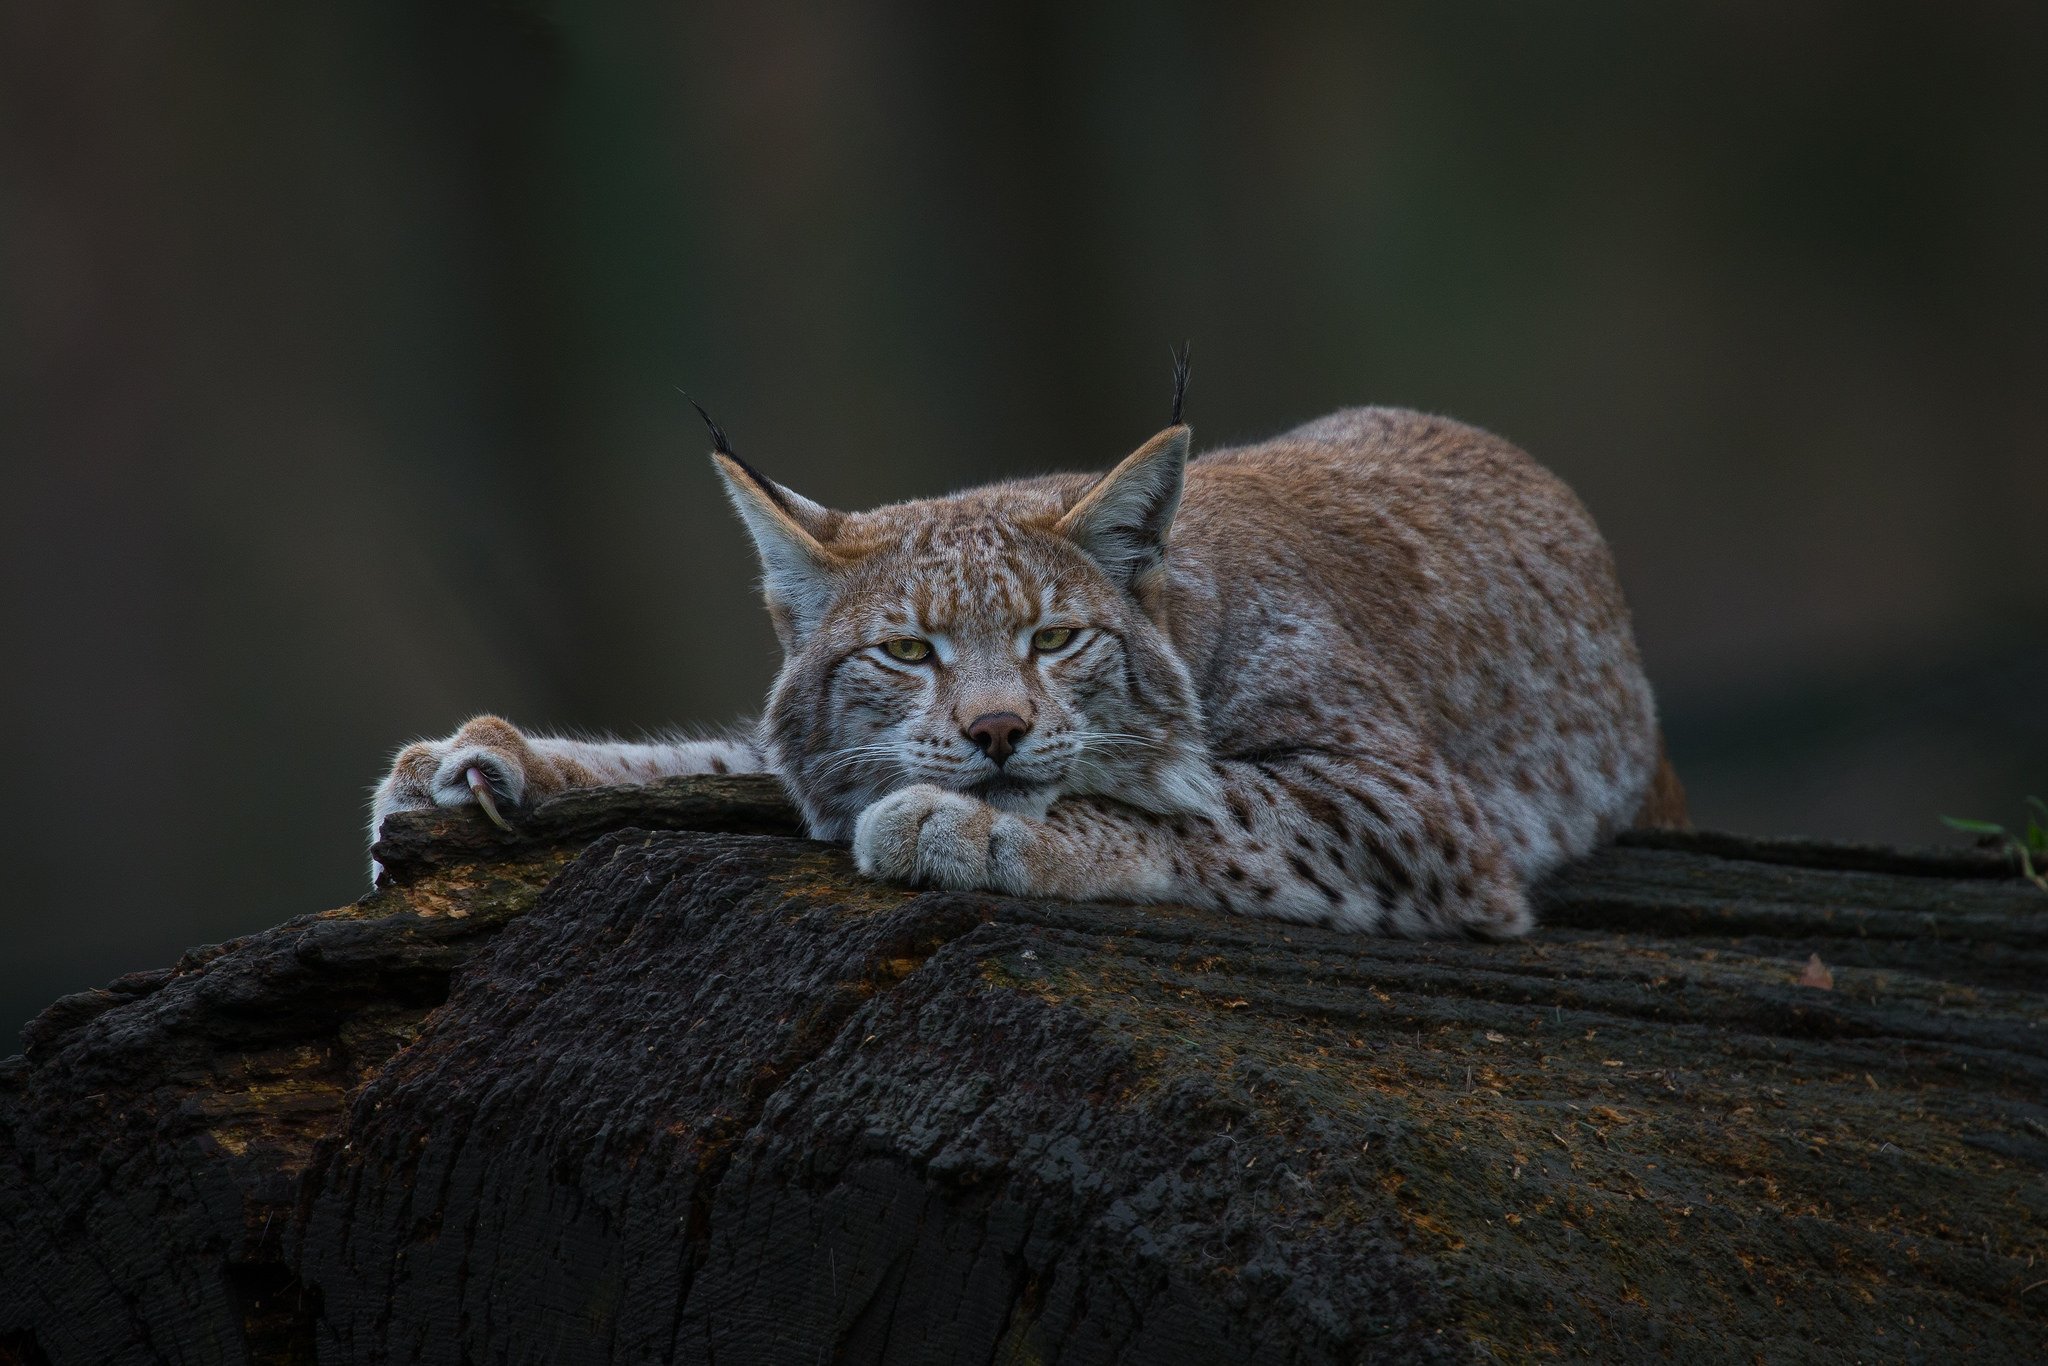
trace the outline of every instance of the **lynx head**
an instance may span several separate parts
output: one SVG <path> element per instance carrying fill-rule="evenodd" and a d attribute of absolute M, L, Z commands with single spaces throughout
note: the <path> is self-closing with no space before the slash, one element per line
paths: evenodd
<path fill-rule="evenodd" d="M 977 795 L 1005 810 L 1040 815 L 1061 796 L 1094 793 L 1160 812 L 1206 809 L 1214 799 L 1194 686 L 1165 633 L 1167 536 L 1182 490 L 1190 430 L 1176 422 L 1098 480 L 1077 476 L 988 488 L 851 515 L 829 510 L 765 478 L 733 454 L 714 426 L 715 462 L 761 556 L 764 595 L 785 653 L 762 729 L 816 836 L 846 839 L 864 806 L 909 784 L 928 783 Z"/>

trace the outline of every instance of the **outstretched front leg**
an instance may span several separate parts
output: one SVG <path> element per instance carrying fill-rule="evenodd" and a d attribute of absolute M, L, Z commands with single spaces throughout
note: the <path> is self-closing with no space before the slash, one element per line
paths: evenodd
<path fill-rule="evenodd" d="M 1088 900 L 1172 901 L 1245 914 L 1395 935 L 1460 933 L 1506 938 L 1527 932 L 1531 923 L 1524 892 L 1463 784 L 1437 764 L 1303 750 L 1214 765 L 1222 802 L 1212 811 L 1162 816 L 1099 797 L 1064 798 L 1041 819 L 1004 813 L 968 795 L 920 784 L 870 805 L 856 826 L 854 852 L 862 871 L 893 881 Z"/>
<path fill-rule="evenodd" d="M 374 845 L 385 817 L 396 811 L 477 804 L 500 828 L 513 829 L 506 812 L 566 790 L 609 785 L 640 785 L 668 776 L 768 772 L 773 768 L 753 735 L 743 732 L 721 739 L 663 742 L 588 741 L 527 735 L 499 717 L 486 715 L 473 718 L 445 740 L 415 742 L 399 751 L 387 776 L 375 790 L 368 837 Z M 382 872 L 373 860 L 372 880 Z"/>

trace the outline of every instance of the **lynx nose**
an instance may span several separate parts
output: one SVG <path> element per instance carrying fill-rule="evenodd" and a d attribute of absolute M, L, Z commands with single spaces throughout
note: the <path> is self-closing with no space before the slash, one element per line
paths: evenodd
<path fill-rule="evenodd" d="M 964 728 L 963 734 L 979 746 L 986 755 L 1001 767 L 1027 732 L 1030 725 L 1020 716 L 1012 712 L 987 713 L 977 718 Z"/>

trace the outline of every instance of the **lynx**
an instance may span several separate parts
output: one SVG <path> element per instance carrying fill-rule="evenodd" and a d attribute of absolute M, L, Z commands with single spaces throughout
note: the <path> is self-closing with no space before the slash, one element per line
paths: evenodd
<path fill-rule="evenodd" d="M 593 742 L 526 735 L 498 717 L 476 717 L 447 739 L 405 747 L 375 794 L 371 836 L 391 811 L 477 802 L 490 818 L 565 789 L 688 774 L 758 772 L 779 774 L 818 839 L 849 842 L 860 871 L 896 883 L 1086 900 L 1164 901 L 1379 934 L 1514 936 L 1530 929 L 1529 884 L 1631 823 L 1682 823 L 1682 795 L 1662 758 L 1658 725 L 1610 554 L 1584 508 L 1560 481 L 1504 440 L 1445 419 L 1384 407 L 1343 410 L 1266 442 L 1189 457 L 1190 428 L 1181 421 L 1181 368 L 1170 425 L 1102 477 L 1055 474 L 852 514 L 830 510 L 768 479 L 740 458 L 708 415 L 715 465 L 760 554 L 764 596 L 785 655 L 761 720 L 722 739 L 649 743 Z"/>

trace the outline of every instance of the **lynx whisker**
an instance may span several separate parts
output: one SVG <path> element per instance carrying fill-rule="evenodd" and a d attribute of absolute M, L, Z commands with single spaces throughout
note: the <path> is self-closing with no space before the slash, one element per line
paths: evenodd
<path fill-rule="evenodd" d="M 1169 743 L 1154 737 L 1114 732 L 1077 732 L 1071 737 L 1075 743 L 1078 755 L 1086 756 L 1092 752 L 1111 751 L 1121 748 L 1156 749 L 1166 749 L 1171 747 Z"/>
<path fill-rule="evenodd" d="M 904 747 L 900 741 L 873 743 L 835 751 L 809 770 L 820 776 L 830 775 L 855 764 L 881 757 L 900 765 L 904 757 Z"/>

